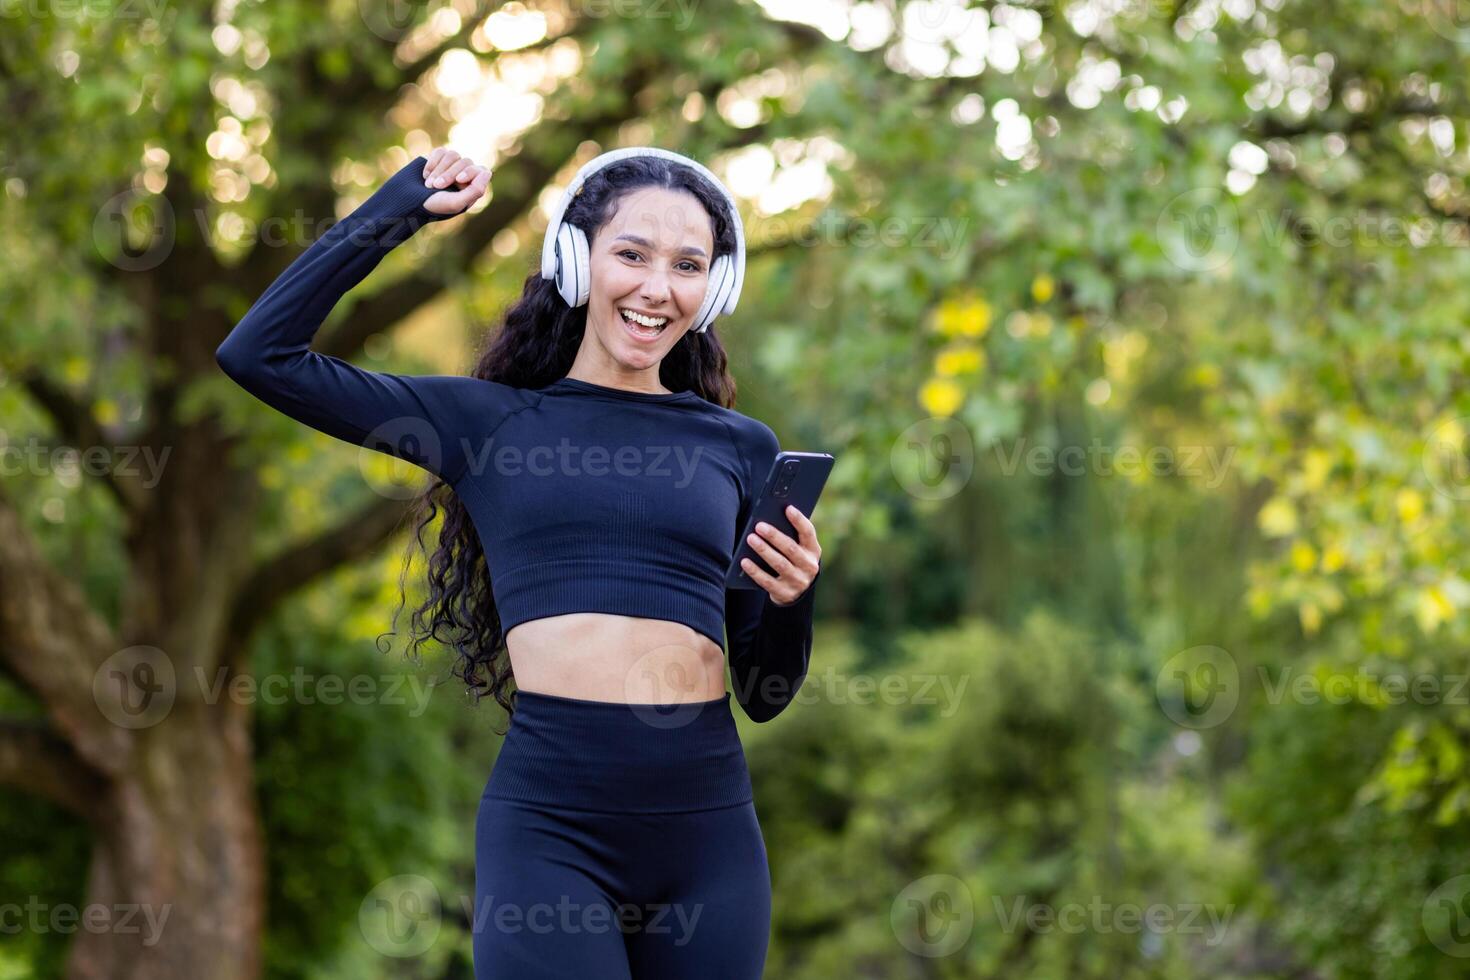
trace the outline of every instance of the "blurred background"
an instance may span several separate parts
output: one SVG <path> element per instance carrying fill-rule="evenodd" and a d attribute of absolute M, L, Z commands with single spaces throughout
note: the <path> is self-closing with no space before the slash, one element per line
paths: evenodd
<path fill-rule="evenodd" d="M 261 405 L 219 373 L 214 348 L 290 259 L 413 157 L 443 144 L 494 168 L 491 192 L 465 218 L 421 230 L 342 303 L 314 347 L 377 370 L 461 374 L 538 257 L 548 207 L 581 163 L 618 145 L 662 145 L 706 162 L 741 200 L 751 256 L 739 312 L 717 324 L 741 388 L 737 409 L 771 424 L 785 448 L 836 453 L 838 464 L 814 518 L 825 548 L 814 661 L 798 704 L 767 725 L 742 724 L 776 896 L 767 976 L 785 978 L 1444 978 L 1470 975 L 1470 585 L 1463 565 L 1470 464 L 1467 142 L 1470 9 L 1455 0 L 706 1 L 8 0 L 0 13 L 0 462 L 0 978 L 468 978 L 474 813 L 505 719 L 493 704 L 471 707 L 441 650 L 411 663 L 393 629 L 410 499 L 427 474 L 314 432 Z"/>

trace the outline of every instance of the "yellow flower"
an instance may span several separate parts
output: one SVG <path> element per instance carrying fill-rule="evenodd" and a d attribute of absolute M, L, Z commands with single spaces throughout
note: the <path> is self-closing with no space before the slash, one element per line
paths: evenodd
<path fill-rule="evenodd" d="M 1291 561 L 1293 566 L 1297 571 L 1305 573 L 1313 569 L 1317 562 L 1317 552 L 1311 544 L 1303 540 L 1297 540 L 1291 547 Z"/>
<path fill-rule="evenodd" d="M 1035 278 L 1031 286 L 1031 292 L 1034 299 L 1037 303 L 1046 303 L 1054 296 L 1055 284 L 1051 276 L 1043 273 Z"/>
<path fill-rule="evenodd" d="M 120 413 L 117 403 L 111 399 L 99 399 L 92 407 L 93 415 L 98 423 L 105 426 L 114 425 L 119 421 Z"/>
<path fill-rule="evenodd" d="M 1342 568 L 1346 563 L 1346 552 L 1338 544 L 1331 544 L 1324 549 L 1321 560 L 1321 571 L 1329 573 L 1334 572 Z"/>
<path fill-rule="evenodd" d="M 1258 523 L 1268 537 L 1284 537 L 1294 533 L 1297 527 L 1297 516 L 1294 504 L 1287 498 L 1275 496 L 1264 505 L 1258 515 Z"/>
<path fill-rule="evenodd" d="M 1322 622 L 1322 612 L 1315 603 L 1307 602 L 1298 607 L 1299 618 L 1303 631 L 1308 635 L 1316 634 L 1320 629 Z"/>
<path fill-rule="evenodd" d="M 948 337 L 962 336 L 973 337 L 983 336 L 990 326 L 992 311 L 988 303 L 979 295 L 971 294 L 964 297 L 943 301 L 935 312 L 935 326 L 940 333 Z"/>
<path fill-rule="evenodd" d="M 1426 633 L 1433 633 L 1443 621 L 1454 614 L 1454 606 L 1440 586 L 1430 586 L 1421 592 L 1417 601 L 1415 615 L 1421 629 Z"/>
<path fill-rule="evenodd" d="M 1411 525 L 1417 522 L 1424 512 L 1424 498 L 1418 491 L 1412 488 L 1402 488 L 1396 493 L 1395 502 L 1399 518 L 1405 525 Z"/>
<path fill-rule="evenodd" d="M 1331 454 L 1324 449 L 1311 449 L 1304 454 L 1302 462 L 1302 481 L 1305 489 L 1312 491 L 1319 490 L 1325 483 L 1328 474 L 1332 468 L 1333 462 Z"/>
<path fill-rule="evenodd" d="M 944 377 L 979 372 L 986 364 L 984 352 L 978 348 L 964 347 L 942 351 L 936 356 L 935 373 Z"/>
<path fill-rule="evenodd" d="M 951 416 L 964 401 L 964 389 L 956 383 L 945 379 L 935 378 L 925 383 L 919 395 L 920 402 L 931 415 L 941 417 Z"/>
<path fill-rule="evenodd" d="M 74 356 L 66 359 L 63 365 L 62 372 L 63 376 L 68 383 L 77 384 L 84 382 L 88 376 L 88 361 L 80 356 Z"/>

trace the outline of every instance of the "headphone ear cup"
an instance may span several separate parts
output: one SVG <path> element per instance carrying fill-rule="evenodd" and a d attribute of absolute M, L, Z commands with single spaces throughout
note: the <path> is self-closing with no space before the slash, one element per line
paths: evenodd
<path fill-rule="evenodd" d="M 563 221 L 558 231 L 555 245 L 556 261 L 555 283 L 558 292 L 569 307 L 575 308 L 586 304 L 590 296 L 590 250 L 583 231 L 577 226 Z"/>
<path fill-rule="evenodd" d="M 734 275 L 733 264 L 729 256 L 723 255 L 713 260 L 706 294 L 693 328 L 693 332 L 704 332 L 724 310 L 734 284 Z"/>

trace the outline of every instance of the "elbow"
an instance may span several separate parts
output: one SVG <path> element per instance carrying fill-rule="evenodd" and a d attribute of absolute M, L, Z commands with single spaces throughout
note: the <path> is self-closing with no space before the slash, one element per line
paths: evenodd
<path fill-rule="evenodd" d="M 754 722 L 761 724 L 768 722 L 781 713 L 785 706 L 784 704 L 774 705 L 758 700 L 747 702 L 741 702 L 746 715 Z"/>
<path fill-rule="evenodd" d="M 216 363 L 225 375 L 234 379 L 242 373 L 243 365 L 237 357 L 231 344 L 229 336 L 216 348 L 215 357 Z"/>
<path fill-rule="evenodd" d="M 237 339 L 238 327 L 216 348 L 215 355 L 216 364 L 227 377 L 240 384 L 244 385 L 257 373 L 262 365 L 258 355 L 252 355 L 248 348 Z"/>
<path fill-rule="evenodd" d="M 777 677 L 765 677 L 755 690 L 736 690 L 737 698 L 748 717 L 754 722 L 763 724 L 775 718 L 794 702 L 803 682 L 805 673 L 790 681 Z"/>

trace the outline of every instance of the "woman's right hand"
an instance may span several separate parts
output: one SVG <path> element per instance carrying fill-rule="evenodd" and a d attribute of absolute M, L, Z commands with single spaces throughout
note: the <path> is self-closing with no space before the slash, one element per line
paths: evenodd
<path fill-rule="evenodd" d="M 425 186 L 448 188 L 431 195 L 422 206 L 431 213 L 446 215 L 456 215 L 466 210 L 486 192 L 490 182 L 489 168 L 477 165 L 471 160 L 446 147 L 439 147 L 430 152 L 424 167 Z"/>

